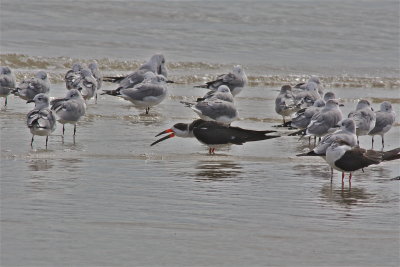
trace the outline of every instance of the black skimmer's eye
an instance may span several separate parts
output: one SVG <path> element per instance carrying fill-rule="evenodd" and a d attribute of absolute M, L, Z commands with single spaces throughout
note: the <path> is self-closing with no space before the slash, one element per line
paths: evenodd
<path fill-rule="evenodd" d="M 150 145 L 151 146 L 152 146 L 158 143 L 168 139 L 174 137 L 175 135 L 174 131 L 172 129 L 168 129 L 162 132 L 155 136 L 157 136 L 167 133 L 171 133 L 157 140 Z"/>

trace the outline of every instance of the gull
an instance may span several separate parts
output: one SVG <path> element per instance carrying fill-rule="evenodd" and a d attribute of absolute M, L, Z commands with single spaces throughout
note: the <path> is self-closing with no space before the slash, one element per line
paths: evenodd
<path fill-rule="evenodd" d="M 314 149 L 306 153 L 295 155 L 298 156 L 325 156 L 326 150 L 336 139 L 340 139 L 346 141 L 349 145 L 353 146 L 357 145 L 357 140 L 355 124 L 354 120 L 348 118 L 341 120 L 338 124 L 339 129 L 329 134 L 325 135 Z"/>
<path fill-rule="evenodd" d="M 386 101 L 383 101 L 380 106 L 380 110 L 375 113 L 376 115 L 376 120 L 375 127 L 367 134 L 372 136 L 372 147 L 373 149 L 374 140 L 374 136 L 376 135 L 380 135 L 382 139 L 382 149 L 384 146 L 384 134 L 390 130 L 395 121 L 396 115 L 394 111 L 392 110 L 392 106 L 390 102 Z"/>
<path fill-rule="evenodd" d="M 324 89 L 322 85 L 318 76 L 316 76 L 312 75 L 306 83 L 300 83 L 295 85 L 295 88 L 304 89 L 306 88 L 309 83 L 313 83 L 317 84 L 317 88 L 318 92 L 320 95 L 321 97 L 323 94 L 323 89 Z"/>
<path fill-rule="evenodd" d="M 62 135 L 64 138 L 65 126 L 66 123 L 73 124 L 74 126 L 74 131 L 73 135 L 75 138 L 76 132 L 76 124 L 86 112 L 86 106 L 85 101 L 82 96 L 78 89 L 70 89 L 67 93 L 65 98 L 55 99 L 51 101 L 51 110 L 54 110 L 58 118 L 58 120 L 63 126 Z"/>
<path fill-rule="evenodd" d="M 357 146 L 352 146 L 345 141 L 340 139 L 336 139 L 326 150 L 326 160 L 329 165 L 334 169 L 338 170 L 342 172 L 342 183 L 343 183 L 345 172 L 349 172 L 349 183 L 352 177 L 352 172 L 369 166 L 373 164 L 378 164 L 383 161 L 389 161 L 391 160 L 400 159 L 400 147 L 389 151 L 384 152 L 380 151 L 368 150 L 361 148 Z"/>
<path fill-rule="evenodd" d="M 343 116 L 341 110 L 340 110 L 338 101 L 335 99 L 331 99 L 326 102 L 325 106 L 317 113 L 313 115 L 309 124 L 306 129 L 306 136 L 312 136 L 321 137 L 327 134 L 332 131 L 335 126 L 341 120 Z"/>
<path fill-rule="evenodd" d="M 143 81 L 132 88 L 121 89 L 119 90 L 103 90 L 104 94 L 121 97 L 129 101 L 139 108 L 144 108 L 147 115 L 151 107 L 157 105 L 162 102 L 165 98 L 168 92 L 167 87 L 167 83 L 174 83 L 168 80 L 162 75 L 157 75 L 149 71 L 144 75 L 145 77 Z"/>
<path fill-rule="evenodd" d="M 10 93 L 11 91 L 15 89 L 16 83 L 16 79 L 14 74 L 12 70 L 7 66 L 1 66 L 0 69 L 0 97 L 4 97 L 5 99 L 5 107 L 7 107 L 7 97 Z"/>
<path fill-rule="evenodd" d="M 118 91 L 122 89 L 133 88 L 137 84 L 141 83 L 144 79 L 147 72 L 152 72 L 157 75 L 162 75 L 166 78 L 168 73 L 165 64 L 165 57 L 161 54 L 156 54 L 151 57 L 149 61 L 145 63 L 132 73 L 126 76 L 120 77 L 104 77 L 103 79 L 104 81 L 113 82 L 119 83 L 119 87 L 115 90 Z"/>
<path fill-rule="evenodd" d="M 27 125 L 32 135 L 31 143 L 31 147 L 33 146 L 34 136 L 37 135 L 42 136 L 46 136 L 46 150 L 48 142 L 48 137 L 56 128 L 56 119 L 54 114 L 49 108 L 49 98 L 46 94 L 40 93 L 35 96 L 32 100 L 28 100 L 27 103 L 35 103 L 34 109 L 30 111 L 27 115 Z"/>
<path fill-rule="evenodd" d="M 98 66 L 98 65 L 97 61 L 92 61 L 88 66 L 88 67 L 91 71 L 94 78 L 96 79 L 97 83 L 97 90 L 101 89 L 103 80 L 103 75 L 100 70 Z"/>
<path fill-rule="evenodd" d="M 282 86 L 278 95 L 275 100 L 275 110 L 278 114 L 282 116 L 283 120 L 283 125 L 285 125 L 285 117 L 291 117 L 292 114 L 301 109 L 300 104 L 296 102 L 295 98 L 292 91 L 292 87 L 289 85 L 286 85 Z"/>
<path fill-rule="evenodd" d="M 308 107 L 313 105 L 315 101 L 321 98 L 321 96 L 318 92 L 318 85 L 314 82 L 308 82 L 303 90 L 298 90 L 293 92 L 293 93 L 296 103 L 301 103 L 303 107 Z"/>
<path fill-rule="evenodd" d="M 97 92 L 98 84 L 90 69 L 82 69 L 80 72 L 81 77 L 77 89 L 81 92 L 83 99 L 88 100 L 95 96 L 95 101 L 97 104 Z"/>
<path fill-rule="evenodd" d="M 302 110 L 297 111 L 292 119 L 291 124 L 292 127 L 295 127 L 299 129 L 303 129 L 307 128 L 307 127 L 311 121 L 312 116 L 321 110 L 321 108 L 325 106 L 325 101 L 321 99 L 318 99 L 318 100 L 314 102 L 313 106 L 301 109 Z"/>
<path fill-rule="evenodd" d="M 201 119 L 198 119 L 189 124 L 187 123 L 177 123 L 171 128 L 159 133 L 156 137 L 163 134 L 169 134 L 152 143 L 151 146 L 175 136 L 182 137 L 195 137 L 200 142 L 208 146 L 209 148 L 209 154 L 214 154 L 216 148 L 220 148 L 232 144 L 241 145 L 246 142 L 262 140 L 281 137 L 277 135 L 266 135 L 275 131 L 260 131 L 244 129 L 220 124 L 214 121 L 205 121 Z"/>
<path fill-rule="evenodd" d="M 217 76 L 217 79 L 212 81 L 208 82 L 204 85 L 195 86 L 195 87 L 200 88 L 206 88 L 210 89 L 214 91 L 218 89 L 219 86 L 224 85 L 228 86 L 231 91 L 232 95 L 235 96 L 241 92 L 243 88 L 247 85 L 248 81 L 248 79 L 241 65 L 238 65 L 234 66 L 233 71 L 227 74 L 224 74 Z"/>
<path fill-rule="evenodd" d="M 50 89 L 50 81 L 49 81 L 47 73 L 43 71 L 38 71 L 35 75 L 35 77 L 28 79 L 24 79 L 17 87 L 13 92 L 16 95 L 25 100 L 32 100 L 37 94 L 41 93 L 45 93 L 45 94 L 49 93 Z"/>
<path fill-rule="evenodd" d="M 180 102 L 185 104 L 198 114 L 201 119 L 208 121 L 215 121 L 220 123 L 229 125 L 232 122 L 238 119 L 238 112 L 233 102 L 233 96 L 232 95 L 229 89 L 220 86 L 217 93 L 210 97 L 196 103 L 184 102 Z M 227 99 L 232 101 L 226 101 L 222 99 Z"/>
<path fill-rule="evenodd" d="M 197 98 L 196 102 L 205 101 L 203 100 L 212 99 L 218 99 L 230 102 L 233 102 L 234 100 L 233 96 L 228 86 L 224 85 L 220 85 L 216 91 L 210 91 L 205 94 L 202 98 Z"/>
<path fill-rule="evenodd" d="M 376 114 L 374 113 L 368 100 L 363 99 L 358 102 L 358 103 L 356 107 L 356 110 L 351 112 L 348 114 L 348 118 L 352 118 L 355 121 L 356 125 L 356 133 L 358 142 L 356 143 L 359 143 L 359 136 L 366 135 L 375 127 L 376 119 Z"/>
<path fill-rule="evenodd" d="M 77 63 L 74 63 L 71 69 L 67 71 L 66 76 L 65 74 L 64 79 L 66 83 L 66 87 L 68 90 L 73 89 L 78 89 L 81 78 L 81 70 L 85 67 L 79 62 L 75 62 Z"/>

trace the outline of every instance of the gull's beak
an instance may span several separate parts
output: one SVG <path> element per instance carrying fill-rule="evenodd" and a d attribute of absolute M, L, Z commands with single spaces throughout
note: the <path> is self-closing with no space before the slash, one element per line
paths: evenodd
<path fill-rule="evenodd" d="M 32 100 L 29 100 L 25 103 L 29 104 L 27 103 L 34 103 L 34 102 L 33 98 Z"/>
<path fill-rule="evenodd" d="M 175 82 L 171 80 L 167 80 L 166 83 L 175 83 Z"/>
<path fill-rule="evenodd" d="M 168 129 L 156 135 L 156 137 L 163 134 L 169 133 L 171 133 L 157 140 L 150 145 L 151 146 L 152 146 L 158 143 L 168 139 L 174 137 L 175 135 L 174 131 L 172 129 Z"/>
<path fill-rule="evenodd" d="M 340 107 L 346 106 L 343 104 L 339 104 L 339 108 Z"/>

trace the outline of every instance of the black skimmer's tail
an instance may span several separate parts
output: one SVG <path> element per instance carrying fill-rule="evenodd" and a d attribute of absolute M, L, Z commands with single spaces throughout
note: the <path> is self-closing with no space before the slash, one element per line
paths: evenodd
<path fill-rule="evenodd" d="M 232 144 L 241 145 L 247 142 L 265 140 L 280 137 L 279 135 L 269 135 L 267 134 L 277 132 L 268 130 L 261 131 L 245 129 L 238 127 L 229 126 L 218 123 L 214 121 L 205 121 L 200 119 L 188 124 L 180 123 L 176 124 L 171 128 L 159 133 L 157 136 L 168 133 L 169 134 L 152 143 L 151 146 L 175 136 L 184 137 L 189 137 L 193 136 L 200 142 L 208 146 L 210 155 L 215 152 L 215 148 Z"/>

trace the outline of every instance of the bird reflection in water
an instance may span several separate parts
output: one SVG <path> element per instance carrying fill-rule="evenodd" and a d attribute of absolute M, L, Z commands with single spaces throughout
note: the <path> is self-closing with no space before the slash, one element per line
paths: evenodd
<path fill-rule="evenodd" d="M 231 161 L 210 161 L 199 161 L 198 165 L 195 167 L 198 171 L 194 174 L 199 181 L 217 181 L 231 178 L 236 177 L 242 173 L 242 167 L 239 165 Z"/>
<path fill-rule="evenodd" d="M 330 203 L 334 203 L 338 204 L 342 206 L 348 207 L 357 205 L 361 203 L 367 203 L 371 201 L 369 200 L 376 196 L 373 194 L 365 192 L 367 191 L 363 188 L 351 187 L 351 183 L 346 187 L 343 183 L 339 186 L 335 186 L 334 184 L 330 183 L 324 185 L 321 190 L 321 198 Z"/>
<path fill-rule="evenodd" d="M 29 169 L 33 171 L 46 171 L 52 168 L 53 166 L 53 165 L 50 160 L 44 159 L 32 159 L 34 160 L 30 160 L 28 164 Z"/>

